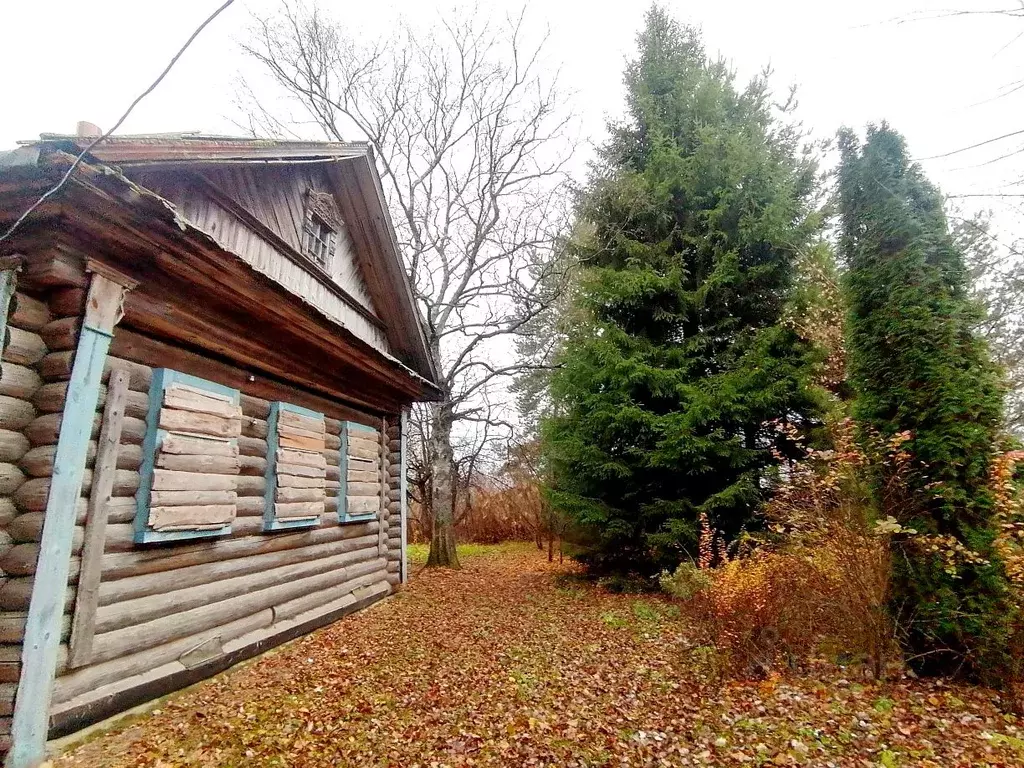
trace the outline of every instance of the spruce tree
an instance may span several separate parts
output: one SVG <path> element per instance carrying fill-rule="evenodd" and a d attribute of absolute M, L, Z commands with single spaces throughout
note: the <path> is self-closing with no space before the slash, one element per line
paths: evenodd
<path fill-rule="evenodd" d="M 727 64 L 707 57 L 697 30 L 680 25 L 655 5 L 647 14 L 637 57 L 626 69 L 628 120 L 613 129 L 580 204 L 575 248 L 581 271 L 570 333 L 551 383 L 552 413 L 543 431 L 551 501 L 577 522 L 586 536 L 591 564 L 609 569 L 647 571 L 672 566 L 694 553 L 701 513 L 729 538 L 751 525 L 772 484 L 778 462 L 795 449 L 781 435 L 780 424 L 808 425 L 820 408 L 820 397 L 810 382 L 813 351 L 782 318 L 793 284 L 794 261 L 818 226 L 810 202 L 816 180 L 815 164 L 801 152 L 798 132 L 775 119 L 768 84 L 760 77 L 740 91 Z"/>
<path fill-rule="evenodd" d="M 961 668 L 984 675 L 1004 673 L 1010 660 L 1006 650 L 1013 613 L 1006 601 L 1006 582 L 992 552 L 992 500 L 987 489 L 988 465 L 1001 423 L 1002 396 L 999 373 L 973 329 L 980 313 L 970 298 L 965 261 L 949 232 L 940 193 L 909 159 L 903 138 L 884 124 L 869 128 L 864 146 L 849 130 L 840 134 L 839 206 L 841 217 L 840 252 L 847 268 L 849 374 L 856 396 L 853 413 L 865 432 L 888 440 L 905 432 L 914 470 L 906 477 L 911 499 L 899 509 L 882 509 L 918 533 L 903 544 L 895 557 L 894 614 L 904 627 L 906 648 L 922 671 L 946 673 Z M 961 550 L 960 546 L 984 559 L 983 563 Z"/>

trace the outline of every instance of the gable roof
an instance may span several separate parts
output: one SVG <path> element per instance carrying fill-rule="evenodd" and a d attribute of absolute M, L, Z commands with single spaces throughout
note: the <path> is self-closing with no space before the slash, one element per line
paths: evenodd
<path fill-rule="evenodd" d="M 92 161 L 125 169 L 166 169 L 234 164 L 287 166 L 316 163 L 322 167 L 338 198 L 344 202 L 343 217 L 357 243 L 356 254 L 393 353 L 419 374 L 432 382 L 438 382 L 436 365 L 428 347 L 408 274 L 402 260 L 371 146 L 365 142 L 323 142 L 276 140 L 210 135 L 197 132 L 111 136 L 90 150 L 88 158 Z M 26 149 L 35 149 L 44 154 L 51 150 L 79 153 L 94 140 L 89 137 L 43 133 L 39 141 L 19 142 Z"/>

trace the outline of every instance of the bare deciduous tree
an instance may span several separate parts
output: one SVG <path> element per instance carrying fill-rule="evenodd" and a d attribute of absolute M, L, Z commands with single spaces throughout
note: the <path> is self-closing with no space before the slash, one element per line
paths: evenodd
<path fill-rule="evenodd" d="M 553 300 L 549 273 L 560 262 L 550 257 L 567 220 L 566 166 L 573 148 L 568 132 L 572 119 L 555 84 L 542 76 L 542 45 L 526 45 L 522 15 L 495 24 L 476 11 L 458 14 L 424 34 L 400 23 L 389 37 L 366 46 L 347 39 L 343 28 L 319 11 L 285 4 L 275 16 L 258 20 L 245 48 L 301 111 L 303 120 L 285 119 L 265 102 L 249 99 L 252 126 L 281 135 L 300 135 L 312 124 L 331 141 L 365 137 L 376 151 L 396 226 L 424 317 L 427 340 L 439 364 L 444 398 L 428 406 L 424 427 L 425 504 L 433 521 L 429 565 L 458 566 L 453 527 L 456 458 L 452 439 L 466 421 L 491 419 L 485 396 L 497 391 L 499 381 L 534 364 L 516 360 L 510 339 Z"/>

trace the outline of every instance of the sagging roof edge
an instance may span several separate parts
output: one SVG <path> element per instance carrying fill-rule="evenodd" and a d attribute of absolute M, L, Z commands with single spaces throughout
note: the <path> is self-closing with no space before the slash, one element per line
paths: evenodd
<path fill-rule="evenodd" d="M 162 212 L 164 222 L 201 241 L 206 247 L 229 256 L 258 278 L 269 279 L 238 255 L 222 246 L 209 234 L 179 213 L 175 205 L 153 191 L 133 182 L 115 167 L 97 162 L 81 163 L 67 182 L 73 183 L 90 172 L 100 174 L 104 179 L 120 185 L 124 192 L 137 196 L 137 201 L 119 200 L 120 204 L 138 209 L 145 215 L 153 215 L 155 210 Z M 73 158 L 64 153 L 25 152 L 27 146 L 8 152 L 0 152 L 0 177 L 7 175 L 25 179 L 36 178 L 56 179 L 69 168 Z M 372 346 L 357 336 L 343 324 L 303 297 L 279 286 L 291 298 L 300 301 L 306 310 L 331 326 L 339 328 L 350 342 L 361 346 L 364 350 L 381 358 L 400 372 L 423 386 L 427 392 L 435 395 L 442 394 L 437 382 L 421 374 L 394 356 Z M 87 191 L 91 183 L 83 177 L 79 186 Z M 429 350 L 425 349 L 426 359 L 430 362 L 432 373 L 435 369 Z M 145 201 L 152 205 L 143 207 Z"/>

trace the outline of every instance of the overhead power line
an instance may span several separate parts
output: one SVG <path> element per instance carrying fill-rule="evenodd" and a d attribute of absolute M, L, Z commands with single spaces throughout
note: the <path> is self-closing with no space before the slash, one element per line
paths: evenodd
<path fill-rule="evenodd" d="M 0 242 L 10 238 L 19 227 L 38 207 L 55 194 L 64 186 L 83 159 L 91 150 L 114 133 L 124 122 L 140 102 L 156 89 L 184 53 L 207 26 L 232 4 L 236 0 L 227 0 L 198 26 L 151 85 L 134 100 L 113 126 L 109 130 L 93 140 L 74 160 L 62 177 L 19 216 L 15 221 L 0 237 Z"/>
<path fill-rule="evenodd" d="M 1016 136 L 1024 134 L 1024 130 L 1018 130 L 1012 132 L 948 152 L 942 154 L 921 158 L 916 158 L 917 160 L 922 161 L 941 159 L 949 157 Z"/>

